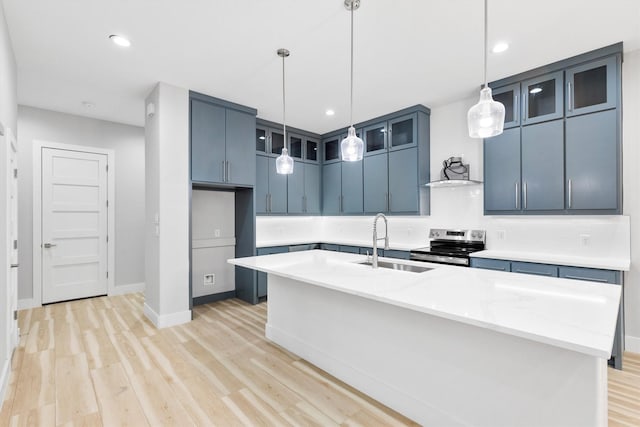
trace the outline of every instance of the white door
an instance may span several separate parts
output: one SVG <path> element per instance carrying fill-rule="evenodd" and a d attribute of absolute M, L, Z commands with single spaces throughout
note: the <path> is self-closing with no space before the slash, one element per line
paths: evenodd
<path fill-rule="evenodd" d="M 18 190 L 17 181 L 18 177 L 17 160 L 17 144 L 14 136 L 10 129 L 7 129 L 7 143 L 8 151 L 7 155 L 9 164 L 7 169 L 9 202 L 8 207 L 8 237 L 10 267 L 7 293 L 8 337 L 8 348 L 10 352 L 17 344 L 18 339 L 17 310 L 18 274 Z"/>
<path fill-rule="evenodd" d="M 108 273 L 107 268 L 107 155 L 87 152 L 56 149 L 42 147 L 42 245 L 42 302 L 47 303 L 107 294 Z"/>

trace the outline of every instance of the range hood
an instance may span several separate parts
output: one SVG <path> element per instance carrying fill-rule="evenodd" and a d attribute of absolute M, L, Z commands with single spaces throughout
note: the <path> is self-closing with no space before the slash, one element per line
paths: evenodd
<path fill-rule="evenodd" d="M 469 179 L 469 164 L 464 164 L 461 157 L 457 157 L 453 156 L 443 161 L 443 167 L 440 174 L 440 180 L 430 182 L 424 185 L 432 187 L 452 187 L 481 184 L 482 182 Z"/>

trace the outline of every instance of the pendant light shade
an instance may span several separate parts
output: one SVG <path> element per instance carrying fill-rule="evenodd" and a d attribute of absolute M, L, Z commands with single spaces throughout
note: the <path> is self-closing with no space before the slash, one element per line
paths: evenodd
<path fill-rule="evenodd" d="M 285 66 L 284 61 L 290 54 L 289 50 L 281 48 L 277 52 L 278 56 L 282 57 L 282 83 L 283 105 L 283 128 L 284 146 L 280 155 L 276 160 L 276 170 L 277 174 L 293 174 L 294 160 L 289 156 L 287 146 L 286 122 L 285 81 Z"/>
<path fill-rule="evenodd" d="M 287 148 L 283 148 L 280 156 L 276 160 L 276 170 L 278 174 L 292 174 L 293 172 L 294 163 L 293 158 L 289 156 Z"/>
<path fill-rule="evenodd" d="M 467 117 L 468 123 L 469 136 L 473 138 L 487 138 L 501 134 L 503 131 L 505 115 L 505 109 L 503 104 L 493 100 L 491 88 L 488 87 L 487 80 L 487 35 L 488 27 L 487 23 L 488 17 L 488 0 L 484 0 L 484 86 L 480 93 L 480 97 L 479 102 L 469 109 Z"/>
<path fill-rule="evenodd" d="M 505 110 L 504 105 L 492 99 L 492 93 L 491 88 L 486 87 L 481 90 L 479 102 L 468 110 L 468 122 L 469 136 L 473 138 L 487 138 L 501 134 L 503 130 L 505 115 Z"/>
<path fill-rule="evenodd" d="M 359 161 L 363 159 L 364 145 L 363 140 L 356 135 L 355 129 L 353 126 L 353 46 L 353 14 L 354 10 L 358 9 L 360 5 L 360 0 L 344 0 L 345 7 L 350 11 L 351 17 L 351 52 L 350 56 L 351 60 L 351 69 L 350 74 L 351 78 L 350 85 L 350 121 L 351 125 L 348 130 L 348 134 L 346 138 L 341 141 L 341 156 L 343 161 Z"/>

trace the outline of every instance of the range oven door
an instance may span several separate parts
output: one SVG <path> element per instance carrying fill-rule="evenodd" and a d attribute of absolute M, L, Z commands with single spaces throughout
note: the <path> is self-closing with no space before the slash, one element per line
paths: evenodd
<path fill-rule="evenodd" d="M 469 267 L 469 257 L 463 256 L 453 256 L 433 253 L 417 252 L 410 252 L 410 260 L 438 263 L 452 265 L 465 266 Z"/>

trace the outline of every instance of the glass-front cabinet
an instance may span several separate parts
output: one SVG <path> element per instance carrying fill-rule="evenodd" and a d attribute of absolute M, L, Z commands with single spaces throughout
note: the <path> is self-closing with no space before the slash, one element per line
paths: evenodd
<path fill-rule="evenodd" d="M 304 159 L 308 161 L 314 162 L 318 162 L 319 158 L 318 152 L 319 150 L 319 141 L 315 139 L 307 138 L 305 140 L 305 150 Z"/>
<path fill-rule="evenodd" d="M 267 146 L 268 146 L 267 141 L 268 136 L 268 132 L 266 128 L 258 127 L 256 129 L 256 152 L 266 154 L 268 149 Z"/>
<path fill-rule="evenodd" d="M 517 83 L 498 88 L 492 90 L 494 100 L 503 104 L 505 108 L 505 114 L 504 129 L 520 126 L 520 83 Z"/>
<path fill-rule="evenodd" d="M 609 58 L 581 65 L 566 70 L 566 113 L 567 117 L 615 108 L 617 104 L 617 62 L 615 57 Z"/>
<path fill-rule="evenodd" d="M 527 125 L 562 118 L 564 114 L 563 105 L 563 72 L 559 71 L 554 73 L 541 76 L 521 82 L 522 98 L 522 124 Z"/>
<path fill-rule="evenodd" d="M 295 159 L 303 159 L 303 136 L 291 133 L 288 135 L 289 143 L 289 147 L 288 151 L 290 156 Z"/>
<path fill-rule="evenodd" d="M 409 115 L 400 117 L 395 119 L 389 120 L 388 125 L 388 144 L 390 150 L 408 148 L 416 145 L 417 125 L 416 114 L 411 114 Z"/>
<path fill-rule="evenodd" d="M 385 151 L 387 148 L 387 123 L 386 122 L 368 126 L 363 129 L 364 139 L 364 155 L 376 154 Z"/>
<path fill-rule="evenodd" d="M 340 142 L 340 138 L 338 136 L 334 136 L 323 141 L 323 147 L 324 159 L 323 159 L 325 163 L 330 162 L 335 162 L 340 160 L 340 150 L 339 146 Z"/>

